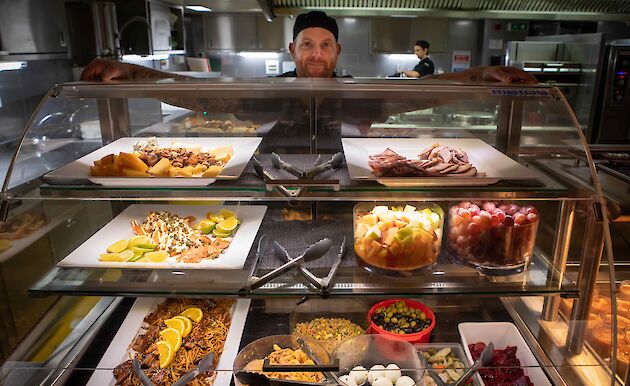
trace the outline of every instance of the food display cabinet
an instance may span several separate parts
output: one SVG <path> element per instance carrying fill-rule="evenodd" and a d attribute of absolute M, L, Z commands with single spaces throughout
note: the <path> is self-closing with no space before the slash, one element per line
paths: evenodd
<path fill-rule="evenodd" d="M 472 367 L 483 366 L 471 379 L 474 384 L 595 385 L 624 383 L 629 361 L 625 331 L 630 326 L 626 287 L 615 280 L 607 206 L 585 139 L 570 106 L 558 88 L 540 86 L 333 79 L 277 79 L 258 80 L 162 81 L 141 83 L 69 83 L 53 87 L 34 113 L 11 164 L 0 198 L 0 256 L 3 366 L 0 378 L 8 384 L 140 384 L 142 376 L 154 384 L 175 384 L 186 376 L 196 385 L 276 385 L 279 379 L 316 383 L 389 385 L 455 383 Z M 73 117 L 73 129 L 42 137 L 37 122 L 54 112 Z M 571 170 L 587 161 L 591 179 L 577 178 Z"/>

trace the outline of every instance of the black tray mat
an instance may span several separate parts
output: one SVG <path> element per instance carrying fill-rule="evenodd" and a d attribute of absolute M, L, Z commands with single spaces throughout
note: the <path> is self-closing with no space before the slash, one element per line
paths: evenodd
<path fill-rule="evenodd" d="M 330 268 L 338 256 L 344 236 L 346 237 L 345 253 L 341 262 L 341 267 L 355 267 L 359 265 L 353 250 L 352 222 L 329 220 L 291 221 L 282 221 L 268 220 L 255 241 L 253 252 L 255 254 L 258 239 L 264 234 L 267 238 L 267 248 L 261 252 L 259 269 L 274 269 L 284 264 L 274 253 L 270 243 L 272 240 L 276 241 L 286 249 L 292 259 L 303 253 L 308 246 L 326 237 L 332 240 L 332 245 L 325 255 L 314 261 L 301 264 L 307 268 Z"/>
<path fill-rule="evenodd" d="M 244 186 L 259 186 L 264 184 L 263 180 L 257 175 L 254 169 L 252 160 L 250 160 L 238 180 L 220 180 L 211 185 L 212 187 L 221 186 L 231 186 L 235 185 Z M 345 187 L 360 186 L 364 185 L 364 182 L 353 181 L 350 177 L 345 162 L 341 168 L 328 170 L 314 177 L 315 180 L 338 180 L 341 185 Z M 315 154 L 283 154 L 279 155 L 282 160 L 296 167 L 305 171 L 315 167 L 315 162 L 318 156 Z M 281 169 L 274 168 L 271 161 L 271 154 L 259 154 L 254 156 L 262 165 L 265 171 L 269 173 L 274 179 L 281 180 L 297 180 L 297 177 Z M 329 161 L 333 154 L 322 154 L 320 159 L 324 162 Z M 374 185 L 374 182 L 368 182 L 367 185 Z"/>

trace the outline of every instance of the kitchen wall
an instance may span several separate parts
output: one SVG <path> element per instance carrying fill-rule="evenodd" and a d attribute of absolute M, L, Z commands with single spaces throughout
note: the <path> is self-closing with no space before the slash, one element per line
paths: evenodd
<path fill-rule="evenodd" d="M 607 22 L 597 22 L 597 32 L 605 33 L 605 38 L 607 42 L 615 40 L 627 39 L 630 38 L 630 22 Z"/>
<path fill-rule="evenodd" d="M 481 59 L 480 65 L 498 65 L 503 64 L 503 58 L 508 41 L 524 41 L 528 33 L 527 29 L 524 31 L 512 32 L 508 30 L 509 22 L 521 22 L 517 20 L 511 21 L 506 20 L 484 19 L 483 23 Z"/>
<path fill-rule="evenodd" d="M 370 20 L 366 17 L 337 17 L 339 28 L 339 41 L 342 46 L 342 53 L 338 63 L 337 72 L 341 75 L 349 74 L 358 77 L 382 77 L 394 74 L 399 66 L 404 69 L 411 69 L 418 63 L 418 59 L 412 54 L 404 56 L 399 55 L 375 54 L 370 52 L 369 43 L 369 30 Z M 199 28 L 199 23 L 203 23 L 202 18 L 192 18 L 187 27 L 189 43 L 189 55 L 196 56 L 200 53 L 210 58 L 211 64 L 215 64 L 213 71 L 221 70 L 222 76 L 246 78 L 265 77 L 265 60 L 276 59 L 281 63 L 280 72 L 290 71 L 295 67 L 291 64 L 283 66 L 283 62 L 288 62 L 292 60 L 288 50 L 288 46 L 291 36 L 285 36 L 287 51 L 279 52 L 277 57 L 255 58 L 240 56 L 234 52 L 203 50 L 203 26 Z M 447 20 L 449 33 L 446 53 L 431 53 L 430 57 L 434 61 L 437 72 L 450 72 L 452 65 L 452 50 L 463 50 L 471 52 L 471 66 L 479 65 L 482 61 L 481 50 L 483 21 L 477 20 L 453 20 Z M 422 39 L 421 35 L 408 42 L 411 51 L 415 40 Z M 290 31 L 294 21 L 288 19 L 281 22 L 287 22 Z"/>

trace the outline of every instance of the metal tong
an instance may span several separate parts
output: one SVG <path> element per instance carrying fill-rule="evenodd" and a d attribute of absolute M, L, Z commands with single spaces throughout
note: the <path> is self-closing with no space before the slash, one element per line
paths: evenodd
<path fill-rule="evenodd" d="M 184 386 L 199 375 L 201 373 L 211 371 L 213 370 L 214 356 L 214 352 L 209 353 L 200 360 L 198 366 L 186 373 L 175 382 L 172 386 Z M 143 386 L 155 386 L 142 369 L 139 361 L 136 356 L 132 361 L 132 367 L 134 372 L 139 378 Z"/>
<path fill-rule="evenodd" d="M 255 386 L 307 386 L 322 385 L 309 382 L 293 381 L 277 379 L 271 379 L 262 374 L 245 371 L 239 371 L 235 373 L 235 376 L 242 385 Z"/>
<path fill-rule="evenodd" d="M 345 253 L 346 238 L 344 236 L 338 255 L 327 276 L 323 278 L 320 278 L 301 265 L 297 268 L 304 278 L 317 289 L 325 293 L 330 293 L 333 284 L 333 280 L 342 261 L 342 259 Z M 278 243 L 274 241 L 273 246 L 276 256 L 285 263 L 291 260 L 290 256 L 284 247 Z"/>
<path fill-rule="evenodd" d="M 297 337 L 297 341 L 300 348 L 316 365 L 323 365 L 321 358 L 316 354 L 308 344 L 302 337 Z M 332 381 L 339 385 L 343 384 L 339 378 L 331 371 L 324 371 L 323 373 L 327 381 Z"/>
<path fill-rule="evenodd" d="M 487 365 L 491 362 L 494 349 L 494 345 L 491 341 L 483 350 L 479 359 L 473 363 L 473 365 L 454 383 L 450 384 L 450 386 L 461 386 L 466 385 L 469 380 L 478 372 L 481 367 Z M 420 354 L 420 357 L 426 370 L 438 386 L 447 386 L 447 384 L 443 381 L 435 370 L 427 361 L 424 355 Z M 419 380 L 416 384 L 417 385 L 421 384 Z"/>
<path fill-rule="evenodd" d="M 344 158 L 343 157 L 343 153 L 340 152 L 335 154 L 327 162 L 321 162 L 321 156 L 320 154 L 315 162 L 315 167 L 308 170 L 304 171 L 282 160 L 278 154 L 274 153 L 271 154 L 272 165 L 278 169 L 282 169 L 295 176 L 300 179 L 312 179 L 317 175 L 325 171 L 338 168 L 342 166 Z"/>
<path fill-rule="evenodd" d="M 237 371 L 235 376 L 241 384 L 245 384 L 251 386 L 294 386 L 303 385 L 312 386 L 316 384 L 311 382 L 293 381 L 271 378 L 271 379 L 262 374 L 245 371 Z M 322 363 L 322 362 L 318 355 L 317 355 L 303 338 L 299 337 L 297 339 L 299 347 L 317 366 L 331 367 Z M 331 372 L 324 372 L 328 380 L 322 384 L 333 385 L 337 385 L 341 384 L 339 379 Z M 318 383 L 320 386 L 322 383 Z"/>
<path fill-rule="evenodd" d="M 302 255 L 290 260 L 286 263 L 261 277 L 251 276 L 248 279 L 247 284 L 239 290 L 239 294 L 246 294 L 253 290 L 257 289 L 304 262 L 312 261 L 318 259 L 326 253 L 332 244 L 331 239 L 325 238 L 308 247 L 306 251 Z M 257 260 L 260 250 L 260 248 L 257 252 Z M 259 249 L 260 247 L 260 240 L 259 242 Z M 258 261 L 254 264 L 257 265 Z"/>

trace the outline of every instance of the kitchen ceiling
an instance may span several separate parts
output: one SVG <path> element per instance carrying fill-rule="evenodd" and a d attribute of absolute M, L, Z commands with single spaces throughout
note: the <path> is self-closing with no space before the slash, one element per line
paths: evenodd
<path fill-rule="evenodd" d="M 271 8 L 276 15 L 294 15 L 305 11 L 317 9 L 324 10 L 332 15 L 361 16 L 387 16 L 414 17 L 419 16 L 473 18 L 495 18 L 555 20 L 578 20 L 593 21 L 618 20 L 630 22 L 630 0 L 165 0 L 171 3 L 183 5 L 202 5 L 210 8 L 215 12 L 261 12 L 261 5 Z"/>

